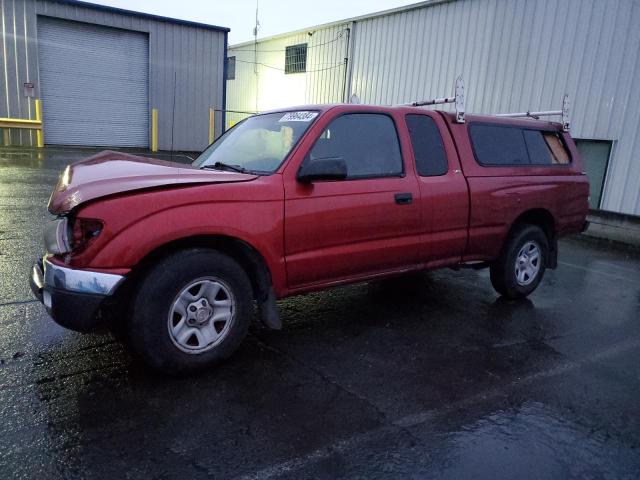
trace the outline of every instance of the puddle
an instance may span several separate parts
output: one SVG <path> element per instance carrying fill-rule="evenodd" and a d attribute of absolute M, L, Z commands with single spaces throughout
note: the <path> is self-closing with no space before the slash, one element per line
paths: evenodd
<path fill-rule="evenodd" d="M 639 463 L 636 445 L 622 445 L 608 434 L 606 429 L 594 430 L 578 424 L 541 404 L 529 402 L 516 411 L 501 411 L 476 421 L 457 432 L 444 435 L 443 442 L 449 448 L 439 465 L 433 465 L 436 478 L 447 479 L 473 478 L 478 479 L 512 478 L 534 478 L 538 479 L 553 478 L 637 478 Z"/>

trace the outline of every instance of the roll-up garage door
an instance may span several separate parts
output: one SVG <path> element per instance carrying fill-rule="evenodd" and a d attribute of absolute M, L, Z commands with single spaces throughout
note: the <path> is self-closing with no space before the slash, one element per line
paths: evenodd
<path fill-rule="evenodd" d="M 49 144 L 95 146 L 118 146 L 147 147 L 149 143 L 148 72 L 148 36 L 144 33 L 38 16 L 38 51 L 40 86 L 43 105 L 45 142 Z"/>

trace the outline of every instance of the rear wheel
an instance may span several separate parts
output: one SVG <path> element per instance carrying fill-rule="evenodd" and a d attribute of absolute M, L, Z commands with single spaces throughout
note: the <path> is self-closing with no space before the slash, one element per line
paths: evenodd
<path fill-rule="evenodd" d="M 187 374 L 217 363 L 229 357 L 237 348 L 245 336 L 251 319 L 253 298 L 249 280 L 243 269 L 231 258 L 217 251 L 202 249 L 191 249 L 179 252 L 163 260 L 147 274 L 135 298 L 132 318 L 128 330 L 132 347 L 154 369 L 173 375 Z"/>
<path fill-rule="evenodd" d="M 543 277 L 548 257 L 548 240 L 543 230 L 535 225 L 522 225 L 512 231 L 500 256 L 491 266 L 490 273 L 491 282 L 496 291 L 505 297 L 514 299 L 526 297 L 536 289 Z"/>

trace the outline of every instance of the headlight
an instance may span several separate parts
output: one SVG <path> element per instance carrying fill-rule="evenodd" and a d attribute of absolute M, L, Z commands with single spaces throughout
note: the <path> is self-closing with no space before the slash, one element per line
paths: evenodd
<path fill-rule="evenodd" d="M 75 253 L 79 252 L 87 248 L 92 243 L 94 239 L 98 237 L 102 231 L 104 225 L 102 220 L 76 217 L 71 228 L 70 249 Z"/>
<path fill-rule="evenodd" d="M 82 218 L 69 219 L 68 217 L 62 217 L 51 222 L 45 226 L 44 233 L 44 238 L 45 248 L 48 253 L 59 254 L 63 254 L 71 252 L 78 253 L 87 248 L 94 239 L 102 232 L 103 224 L 102 220 Z"/>
<path fill-rule="evenodd" d="M 44 245 L 47 252 L 55 254 L 63 254 L 69 252 L 71 248 L 70 249 L 68 222 L 67 216 L 50 222 L 44 227 Z"/>

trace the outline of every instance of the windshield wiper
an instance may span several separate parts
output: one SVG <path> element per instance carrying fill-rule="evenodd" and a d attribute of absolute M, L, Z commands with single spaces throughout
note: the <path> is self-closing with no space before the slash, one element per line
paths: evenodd
<path fill-rule="evenodd" d="M 246 173 L 249 171 L 243 167 L 235 165 L 228 164 L 221 162 L 216 162 L 212 165 L 206 165 L 200 168 L 207 169 L 217 169 L 219 170 L 224 169 L 228 169 L 241 173 Z"/>

